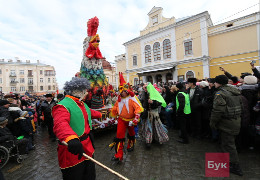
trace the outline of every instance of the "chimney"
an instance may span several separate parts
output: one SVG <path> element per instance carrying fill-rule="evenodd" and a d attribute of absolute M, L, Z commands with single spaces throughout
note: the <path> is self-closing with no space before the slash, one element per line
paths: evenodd
<path fill-rule="evenodd" d="M 30 63 L 30 60 L 26 60 L 26 63 Z"/>

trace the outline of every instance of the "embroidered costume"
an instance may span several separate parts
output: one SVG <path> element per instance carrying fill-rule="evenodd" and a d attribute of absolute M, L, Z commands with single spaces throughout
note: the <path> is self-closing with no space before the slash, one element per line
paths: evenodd
<path fill-rule="evenodd" d="M 56 136 L 59 140 L 58 151 L 58 155 L 59 165 L 62 170 L 64 180 L 65 179 L 70 179 L 70 177 L 87 177 L 90 179 L 95 179 L 95 168 L 94 163 L 82 156 L 83 152 L 92 157 L 94 152 L 93 139 L 91 133 L 92 126 L 91 119 L 94 118 L 101 118 L 101 113 L 97 111 L 90 109 L 84 102 L 79 100 L 79 97 L 86 96 L 86 90 L 90 85 L 87 79 L 83 78 L 73 78 L 72 81 L 66 83 L 64 88 L 67 94 L 64 99 L 54 106 L 52 110 L 52 114 L 54 119 L 54 132 Z M 89 167 L 84 167 L 83 162 L 92 165 L 86 165 Z M 68 147 L 62 144 L 64 140 L 68 145 Z M 84 85 L 84 83 L 88 85 Z"/>

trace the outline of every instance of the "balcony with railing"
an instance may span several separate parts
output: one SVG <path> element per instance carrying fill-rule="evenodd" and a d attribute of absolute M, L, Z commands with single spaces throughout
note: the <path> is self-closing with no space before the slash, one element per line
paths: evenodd
<path fill-rule="evenodd" d="M 10 72 L 9 77 L 16 77 L 16 73 L 11 73 Z"/>
<path fill-rule="evenodd" d="M 26 76 L 31 77 L 33 77 L 33 75 L 34 74 L 30 73 Z"/>
<path fill-rule="evenodd" d="M 28 85 L 33 85 L 33 82 L 28 82 Z"/>
<path fill-rule="evenodd" d="M 19 82 L 17 81 L 10 81 L 11 86 L 12 85 L 15 85 Z"/>

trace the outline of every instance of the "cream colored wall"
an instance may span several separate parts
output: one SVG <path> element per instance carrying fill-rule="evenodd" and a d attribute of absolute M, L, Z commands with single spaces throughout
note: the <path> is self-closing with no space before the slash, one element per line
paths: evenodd
<path fill-rule="evenodd" d="M 138 77 L 136 72 L 131 72 L 133 73 L 129 73 L 129 83 L 132 85 L 134 85 L 134 78 L 138 78 L 139 80 L 139 77 Z"/>
<path fill-rule="evenodd" d="M 184 79 L 186 80 L 186 74 L 188 71 L 192 71 L 194 72 L 194 76 L 198 79 L 203 79 L 204 77 L 203 73 L 203 69 L 202 62 L 197 62 L 193 63 L 183 64 L 177 66 L 177 70 L 178 76 L 183 75 L 184 75 Z"/>
<path fill-rule="evenodd" d="M 209 36 L 209 56 L 213 57 L 217 57 L 222 56 L 234 54 L 247 52 L 254 51 L 258 49 L 257 40 L 257 30 L 256 25 L 251 25 L 253 26 L 246 27 L 241 29 L 235 30 L 212 36 Z"/>
<path fill-rule="evenodd" d="M 259 60 L 257 60 L 258 52 L 254 52 L 252 53 L 248 53 L 237 55 L 230 56 L 218 58 L 215 58 L 210 61 L 210 77 L 214 78 L 214 77 L 218 75 L 223 74 L 223 72 L 219 70 L 219 67 L 223 67 L 223 68 L 234 76 L 240 77 L 241 73 L 245 72 L 249 72 L 252 73 L 251 67 L 250 64 L 251 61 L 254 60 L 256 61 L 256 65 L 259 65 Z"/>
<path fill-rule="evenodd" d="M 127 56 L 128 60 L 128 70 L 135 68 L 140 67 L 142 66 L 141 61 L 141 45 L 139 40 L 138 42 L 136 42 L 127 46 L 128 52 L 127 51 L 128 58 Z M 137 66 L 133 66 L 133 55 L 137 55 Z"/>
<path fill-rule="evenodd" d="M 171 19 L 163 18 L 163 21 L 165 21 L 158 24 L 153 25 L 151 26 L 149 23 L 147 26 L 143 31 L 140 31 L 140 36 L 142 36 L 151 32 L 155 31 L 159 29 L 170 25 L 174 23 L 175 23 L 175 18 L 169 18 Z M 150 25 L 151 27 L 149 27 Z"/>
<path fill-rule="evenodd" d="M 196 20 L 198 21 L 193 21 L 184 25 L 181 26 L 177 26 L 175 29 L 176 45 L 177 56 L 177 60 L 181 60 L 189 57 L 191 56 L 183 56 L 185 55 L 184 46 L 184 40 L 192 38 L 192 46 L 193 56 L 190 57 L 200 57 L 202 54 L 201 41 L 200 20 Z M 190 33 L 190 37 L 189 35 L 186 35 L 186 33 Z"/>
<path fill-rule="evenodd" d="M 111 69 L 104 69 L 104 74 L 107 76 L 105 77 L 109 77 L 108 82 L 109 84 L 113 85 L 117 84 L 115 82 L 115 69 L 113 68 L 114 69 L 109 70 Z"/>
<path fill-rule="evenodd" d="M 126 71 L 126 60 L 122 60 L 118 61 L 116 65 L 117 67 L 116 66 L 117 70 L 116 72 L 119 73 L 117 72 L 121 72 L 125 73 Z"/>

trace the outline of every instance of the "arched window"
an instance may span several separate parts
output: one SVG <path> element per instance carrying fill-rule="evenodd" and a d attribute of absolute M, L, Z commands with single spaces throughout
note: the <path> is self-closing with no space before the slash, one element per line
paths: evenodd
<path fill-rule="evenodd" d="M 194 73 L 192 71 L 188 71 L 186 74 L 186 80 L 189 78 L 194 78 Z"/>
<path fill-rule="evenodd" d="M 154 61 L 161 60 L 160 48 L 160 44 L 161 43 L 157 42 L 155 44 L 154 42 L 153 49 L 154 57 Z"/>
<path fill-rule="evenodd" d="M 165 39 L 163 42 L 163 53 L 164 59 L 171 58 L 171 44 L 169 39 Z"/>
<path fill-rule="evenodd" d="M 146 45 L 145 48 L 145 63 L 150 62 L 151 62 L 151 46 L 150 45 Z"/>

